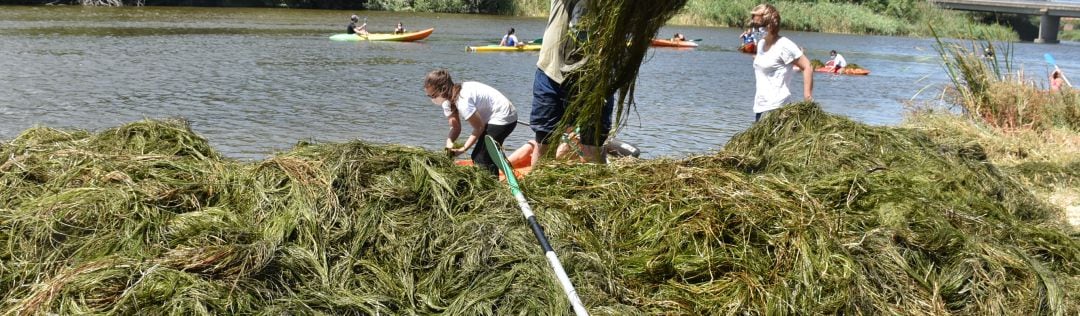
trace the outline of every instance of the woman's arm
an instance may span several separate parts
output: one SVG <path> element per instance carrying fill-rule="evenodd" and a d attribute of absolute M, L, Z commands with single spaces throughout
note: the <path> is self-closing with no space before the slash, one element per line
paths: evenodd
<path fill-rule="evenodd" d="M 800 58 L 795 61 L 796 66 L 797 66 L 804 70 L 803 73 L 804 95 L 804 99 L 808 101 L 812 101 L 813 99 L 812 93 L 813 85 L 813 69 L 808 59 L 804 54 Z"/>
<path fill-rule="evenodd" d="M 448 120 L 450 127 L 449 133 L 447 137 L 446 144 L 445 148 L 454 149 L 454 143 L 460 135 L 461 128 L 459 116 L 453 114 Z"/>
<path fill-rule="evenodd" d="M 465 142 L 463 146 L 459 148 L 455 148 L 455 151 L 459 151 L 463 153 L 477 143 L 484 134 L 486 125 L 485 122 L 482 122 L 478 114 L 475 113 L 466 119 L 469 123 L 472 128 L 472 133 L 469 137 Z"/>

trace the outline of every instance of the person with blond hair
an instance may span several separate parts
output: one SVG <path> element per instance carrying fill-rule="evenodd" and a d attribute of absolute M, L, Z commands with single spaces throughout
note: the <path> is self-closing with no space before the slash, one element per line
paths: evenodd
<path fill-rule="evenodd" d="M 755 121 L 759 120 L 766 112 L 780 108 L 784 104 L 790 101 L 791 93 L 789 87 L 791 79 L 795 72 L 793 68 L 797 66 L 802 69 L 813 69 L 809 60 L 803 53 L 799 46 L 789 39 L 780 35 L 781 16 L 778 10 L 773 6 L 768 4 L 760 4 L 751 11 L 751 30 L 755 33 L 752 37 L 756 42 L 756 53 L 753 60 L 756 83 L 756 90 L 753 109 L 755 113 Z M 813 78 L 813 71 L 803 71 L 803 95 L 805 100 L 812 100 Z"/>
<path fill-rule="evenodd" d="M 500 144 L 513 132 L 517 123 L 517 113 L 515 107 L 501 92 L 483 83 L 470 81 L 455 84 L 448 71 L 443 68 L 429 72 L 424 81 L 424 91 L 433 104 L 440 106 L 450 126 L 445 145 L 448 151 L 456 156 L 475 146 L 471 154 L 474 165 L 485 169 L 498 177 L 498 167 L 487 153 L 483 137 L 489 135 Z M 462 119 L 472 127 L 472 132 L 462 146 L 457 147 L 455 143 L 460 135 Z"/>

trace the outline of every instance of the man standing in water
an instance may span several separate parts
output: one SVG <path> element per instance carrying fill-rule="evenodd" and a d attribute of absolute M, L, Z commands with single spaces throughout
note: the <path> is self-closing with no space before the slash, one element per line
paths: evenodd
<path fill-rule="evenodd" d="M 578 29 L 579 25 L 578 21 L 585 10 L 586 4 L 584 0 L 552 0 L 548 24 L 545 30 L 534 80 L 532 109 L 530 117 L 530 125 L 535 134 L 539 155 L 550 156 L 548 152 L 551 143 L 558 140 L 562 132 L 555 129 L 564 116 L 570 101 L 576 93 L 573 73 L 585 63 L 580 44 L 585 32 Z M 614 106 L 614 97 L 608 97 L 602 109 L 602 120 L 598 129 L 593 123 L 580 127 L 581 154 L 587 162 L 604 163 L 601 146 L 606 139 L 612 125 L 611 118 Z"/>

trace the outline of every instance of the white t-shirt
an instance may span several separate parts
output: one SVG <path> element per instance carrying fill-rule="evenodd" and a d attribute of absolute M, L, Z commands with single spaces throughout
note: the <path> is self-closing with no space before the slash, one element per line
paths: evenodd
<path fill-rule="evenodd" d="M 505 43 L 505 46 L 514 46 L 518 44 L 518 39 L 515 35 L 509 34 L 511 35 L 504 35 L 502 42 Z"/>
<path fill-rule="evenodd" d="M 501 93 L 497 90 L 487 85 L 477 82 L 463 82 L 456 104 L 459 116 L 464 122 L 474 114 L 478 115 L 482 122 L 494 125 L 505 125 L 517 122 L 517 118 L 516 109 L 510 101 Z M 450 107 L 443 107 L 444 115 L 448 118 L 452 113 Z"/>
<path fill-rule="evenodd" d="M 846 60 L 841 54 L 837 53 L 833 59 L 832 58 L 834 66 L 843 68 L 847 65 Z"/>
<path fill-rule="evenodd" d="M 778 108 L 788 101 L 791 94 L 789 87 L 790 80 L 794 73 L 793 68 L 793 62 L 802 56 L 802 51 L 795 43 L 785 37 L 781 37 L 768 51 L 764 51 L 765 43 L 763 38 L 757 42 L 757 54 L 753 63 L 756 82 L 756 92 L 753 109 L 755 113 L 760 113 Z"/>

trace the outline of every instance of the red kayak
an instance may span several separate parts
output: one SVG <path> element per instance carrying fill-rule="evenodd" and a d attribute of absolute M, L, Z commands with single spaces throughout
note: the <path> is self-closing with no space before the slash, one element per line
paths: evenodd
<path fill-rule="evenodd" d="M 865 69 L 859 68 L 842 68 L 839 72 L 835 72 L 835 69 L 832 65 L 832 61 L 828 61 L 825 65 L 821 67 L 815 68 L 814 72 L 833 73 L 848 75 L 867 75 L 871 72 Z"/>
<path fill-rule="evenodd" d="M 756 44 L 752 42 L 748 43 L 745 43 L 739 47 L 739 51 L 744 53 L 751 54 L 755 54 L 756 52 Z"/>
<path fill-rule="evenodd" d="M 530 142 L 513 152 L 507 159 L 511 166 L 516 179 L 521 179 L 532 170 L 532 161 L 533 151 L 537 148 Z M 473 160 L 458 160 L 454 163 L 460 166 L 473 166 Z M 499 174 L 500 180 L 505 180 L 505 176 L 500 169 Z"/>
<path fill-rule="evenodd" d="M 674 47 L 691 48 L 700 46 L 696 43 L 691 41 L 681 40 L 683 41 L 674 41 L 666 39 L 652 39 L 651 46 L 658 47 Z"/>
<path fill-rule="evenodd" d="M 842 68 L 838 74 L 851 75 L 868 75 L 871 71 L 863 69 Z M 831 73 L 835 73 L 833 67 L 820 67 L 813 70 L 816 72 Z"/>

